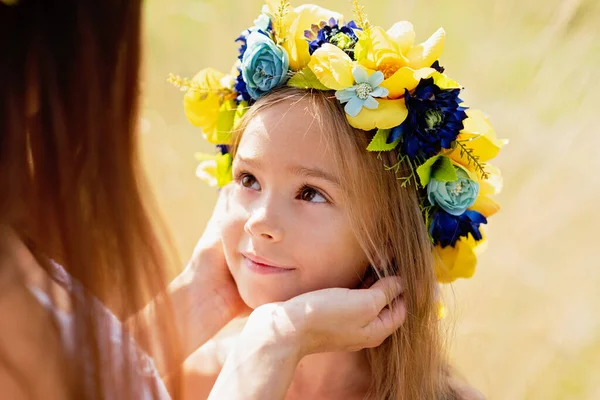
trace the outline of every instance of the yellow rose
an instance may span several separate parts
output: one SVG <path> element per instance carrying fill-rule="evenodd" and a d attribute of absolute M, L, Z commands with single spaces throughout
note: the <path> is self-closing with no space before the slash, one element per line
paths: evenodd
<path fill-rule="evenodd" d="M 322 21 L 327 21 L 332 17 L 337 20 L 342 21 L 344 17 L 340 14 L 332 11 L 312 4 L 305 4 L 288 11 L 283 23 L 286 27 L 285 40 L 282 45 L 288 54 L 289 58 L 289 65 L 291 70 L 298 71 L 305 67 L 310 61 L 309 45 L 304 35 L 304 31 L 310 28 L 312 24 L 318 24 Z M 274 4 L 269 4 L 270 13 L 273 13 Z"/>
<path fill-rule="evenodd" d="M 221 81 L 225 75 L 217 70 L 211 68 L 207 68 L 202 70 L 192 78 L 192 82 L 196 83 L 198 87 L 189 88 L 186 92 L 183 102 L 185 115 L 193 125 L 201 128 L 205 136 L 210 137 L 214 132 L 217 126 L 217 122 L 221 105 L 222 98 L 218 92 L 225 89 L 222 85 Z"/>
<path fill-rule="evenodd" d="M 414 69 L 429 67 L 441 56 L 443 50 L 445 38 L 445 32 L 443 28 L 439 28 L 433 35 L 424 42 L 416 46 L 412 46 L 406 54 L 406 56 L 409 61 L 408 67 L 409 66 Z"/>
<path fill-rule="evenodd" d="M 385 78 L 389 78 L 400 68 L 408 65 L 408 61 L 400 51 L 395 39 L 392 37 L 379 26 L 373 26 L 366 32 L 357 31 L 358 41 L 355 48 L 355 54 L 358 62 L 366 68 L 381 71 Z"/>
<path fill-rule="evenodd" d="M 351 58 L 342 50 L 336 46 L 326 43 L 314 52 L 308 65 L 312 71 L 322 84 L 331 89 L 336 90 L 341 90 L 352 86 L 355 83 L 352 71 L 354 64 Z"/>

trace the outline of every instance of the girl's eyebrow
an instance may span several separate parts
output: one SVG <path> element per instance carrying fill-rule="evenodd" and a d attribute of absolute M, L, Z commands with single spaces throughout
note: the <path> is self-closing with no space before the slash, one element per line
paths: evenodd
<path fill-rule="evenodd" d="M 295 166 L 291 166 L 287 169 L 293 174 L 302 176 L 306 177 L 310 177 L 322 179 L 328 181 L 332 184 L 338 187 L 341 186 L 338 178 L 331 174 L 318 168 L 310 168 L 302 166 L 297 165 Z"/>
<path fill-rule="evenodd" d="M 321 179 L 325 180 L 329 182 L 337 187 L 341 186 L 339 179 L 335 176 L 321 169 L 317 168 L 311 168 L 299 165 L 293 165 L 287 168 L 290 173 L 304 177 L 309 177 Z M 260 170 L 261 164 L 257 159 L 251 158 L 246 158 L 238 153 L 236 156 L 237 161 Z"/>
<path fill-rule="evenodd" d="M 236 160 L 239 162 L 243 163 L 255 168 L 260 168 L 261 164 L 258 160 L 251 158 L 246 158 L 241 155 L 238 153 L 236 156 Z"/>

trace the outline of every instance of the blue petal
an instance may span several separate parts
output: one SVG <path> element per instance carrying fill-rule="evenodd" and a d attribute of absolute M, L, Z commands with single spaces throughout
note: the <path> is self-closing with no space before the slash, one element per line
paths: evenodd
<path fill-rule="evenodd" d="M 383 73 L 380 71 L 376 71 L 369 77 L 368 78 L 367 82 L 370 84 L 372 88 L 376 88 L 377 87 L 383 82 L 385 78 Z"/>
<path fill-rule="evenodd" d="M 370 96 L 375 97 L 385 97 L 389 94 L 389 90 L 386 88 L 379 86 L 378 85 L 370 94 Z"/>
<path fill-rule="evenodd" d="M 354 20 L 350 21 L 350 22 L 345 25 L 349 27 L 351 27 L 349 28 L 360 30 L 356 24 Z"/>
<path fill-rule="evenodd" d="M 356 117 L 360 112 L 362 109 L 364 101 L 357 97 L 353 97 L 346 105 L 344 109 L 346 113 L 352 117 Z"/>
<path fill-rule="evenodd" d="M 399 139 L 402 135 L 404 130 L 403 126 L 405 125 L 403 124 L 400 125 L 395 127 L 391 130 L 389 137 L 388 135 L 387 144 L 388 144 L 392 143 Z"/>
<path fill-rule="evenodd" d="M 373 110 L 378 108 L 379 104 L 373 97 L 369 96 L 364 100 L 364 104 L 363 105 L 365 108 Z"/>
<path fill-rule="evenodd" d="M 339 90 L 335 92 L 335 95 L 338 101 L 342 102 L 340 103 L 345 103 L 349 101 L 354 97 L 356 96 L 356 91 L 352 89 L 342 89 L 344 90 Z"/>
<path fill-rule="evenodd" d="M 364 83 L 368 82 L 369 78 L 367 71 L 362 67 L 360 66 L 355 66 L 353 69 L 353 74 L 356 83 Z"/>

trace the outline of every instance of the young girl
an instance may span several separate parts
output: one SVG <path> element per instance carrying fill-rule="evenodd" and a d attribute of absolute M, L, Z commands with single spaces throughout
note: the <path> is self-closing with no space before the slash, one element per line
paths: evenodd
<path fill-rule="evenodd" d="M 428 399 L 479 398 L 475 390 L 459 384 L 449 369 L 438 318 L 437 284 L 473 274 L 475 254 L 483 240 L 479 227 L 498 207 L 488 196 L 493 190 L 490 168 L 482 164 L 496 154 L 501 144 L 481 114 L 464 109 L 458 96 L 460 86 L 445 75 L 437 62 L 445 34 L 440 30 L 425 43 L 413 46 L 414 33 L 410 24 L 401 21 L 386 32 L 369 24 L 360 7 L 355 5 L 358 23 L 341 24 L 342 16 L 315 6 L 302 6 L 290 11 L 284 3 L 277 11 L 267 5 L 256 25 L 241 36 L 239 72 L 234 79 L 205 69 L 191 82 L 172 77 L 173 83 L 187 85 L 185 111 L 192 122 L 202 127 L 208 139 L 220 144 L 221 154 L 211 158 L 204 157 L 198 173 L 224 186 L 233 177 L 228 214 L 222 228 L 225 257 L 242 299 L 251 309 L 271 302 L 280 302 L 310 291 L 329 287 L 356 288 L 372 280 L 397 275 L 403 279 L 403 297 L 388 306 L 402 309 L 403 326 L 381 344 L 369 350 L 304 355 L 298 364 L 285 399 Z M 294 33 L 300 23 L 307 23 L 304 45 Z M 214 380 L 207 379 L 199 391 L 211 387 Z M 214 346 L 226 352 L 227 346 L 221 343 Z M 219 363 L 209 376 L 220 371 Z"/>

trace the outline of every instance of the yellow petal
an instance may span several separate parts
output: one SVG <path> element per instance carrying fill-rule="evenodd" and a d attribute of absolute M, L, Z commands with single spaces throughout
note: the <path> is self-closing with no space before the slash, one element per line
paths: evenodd
<path fill-rule="evenodd" d="M 439 245 L 435 247 L 433 251 L 435 271 L 438 282 L 443 283 L 450 283 L 459 278 L 470 278 L 474 274 L 477 262 L 477 254 L 484 250 L 487 244 L 485 238 L 480 241 L 476 242 L 470 234 L 467 238 L 463 237 L 456 243 L 454 247 L 448 246 L 443 248 Z"/>
<path fill-rule="evenodd" d="M 216 127 L 216 129 L 209 134 L 204 135 L 208 141 L 213 144 L 231 144 L 233 127 L 237 110 L 237 106 L 235 100 L 225 100 L 219 110 Z"/>
<path fill-rule="evenodd" d="M 415 69 L 418 69 L 431 66 L 441 55 L 443 50 L 445 38 L 445 32 L 443 28 L 439 28 L 431 37 L 424 42 L 416 46 L 413 46 L 409 51 L 407 55 L 409 62 L 408 66 Z"/>
<path fill-rule="evenodd" d="M 304 35 L 304 31 L 310 28 L 312 24 L 318 24 L 322 21 L 327 21 L 332 17 L 340 21 L 344 17 L 340 14 L 318 6 L 310 4 L 304 4 L 290 11 L 286 17 L 285 21 L 288 28 L 286 40 L 282 45 L 287 52 L 289 57 L 290 67 L 293 71 L 298 71 L 305 67 L 310 61 L 309 45 Z"/>
<path fill-rule="evenodd" d="M 391 129 L 401 124 L 406 119 L 408 112 L 405 103 L 403 99 L 397 100 L 390 100 L 376 99 L 379 104 L 378 108 L 372 110 L 363 108 L 356 117 L 353 117 L 346 115 L 351 126 L 367 131 L 377 128 L 382 129 Z"/>
<path fill-rule="evenodd" d="M 383 72 L 386 77 L 390 76 L 400 68 L 407 65 L 408 61 L 399 50 L 396 40 L 388 35 L 388 33 L 378 26 L 370 27 L 368 32 L 359 33 L 359 38 L 355 52 L 359 63 L 369 69 L 375 69 Z"/>
<path fill-rule="evenodd" d="M 396 44 L 398 51 L 403 54 L 406 54 L 414 44 L 415 36 L 414 28 L 411 22 L 405 21 L 401 21 L 396 23 L 389 29 L 387 31 L 388 36 L 394 40 Z"/>
<path fill-rule="evenodd" d="M 464 127 L 457 139 L 467 148 L 472 150 L 474 155 L 478 157 L 481 162 L 486 162 L 496 157 L 500 150 L 508 141 L 499 139 L 497 137 L 494 129 L 482 112 L 478 110 L 470 109 L 466 111 L 468 118 L 463 121 Z M 469 165 L 469 160 L 464 153 L 462 155 L 459 146 L 449 155 L 452 159 L 472 169 L 474 165 Z"/>
<path fill-rule="evenodd" d="M 384 80 L 380 86 L 381 86 L 389 90 L 388 98 L 393 99 L 397 99 L 404 95 L 406 89 L 410 91 L 414 90 L 421 79 L 425 79 L 431 76 L 435 72 L 435 69 L 429 68 L 423 68 L 419 70 L 415 70 L 408 67 L 399 68 L 390 78 Z"/>
<path fill-rule="evenodd" d="M 212 154 L 198 153 L 194 156 L 200 162 L 196 170 L 196 176 L 211 186 L 223 187 L 232 181 L 232 158 L 230 154 Z"/>
<path fill-rule="evenodd" d="M 352 72 L 354 64 L 350 57 L 343 51 L 333 44 L 326 43 L 314 52 L 308 65 L 320 82 L 327 87 L 334 90 L 339 90 L 351 87 L 354 83 L 354 78 Z"/>
<path fill-rule="evenodd" d="M 192 89 L 188 89 L 183 99 L 185 115 L 194 126 L 200 127 L 203 131 L 204 135 L 212 135 L 216 128 L 221 102 L 218 91 L 223 89 L 220 81 L 224 76 L 224 74 L 212 68 L 202 69 L 191 81 L 198 83 L 200 90 Z"/>
<path fill-rule="evenodd" d="M 475 202 L 469 209 L 481 213 L 484 217 L 488 218 L 497 213 L 500 209 L 500 205 L 494 200 L 490 196 L 480 194 L 477 198 Z"/>
<path fill-rule="evenodd" d="M 444 90 L 449 89 L 462 89 L 462 86 L 457 82 L 451 79 L 447 76 L 443 74 L 436 71 L 431 75 L 434 79 L 434 84 L 439 87 L 439 88 Z"/>
<path fill-rule="evenodd" d="M 478 193 L 485 195 L 494 195 L 499 193 L 502 189 L 503 183 L 503 179 L 501 173 L 499 169 L 493 165 L 488 163 L 485 167 L 485 169 L 488 175 L 488 179 L 484 180 L 480 179 L 479 182 L 480 188 Z"/>

